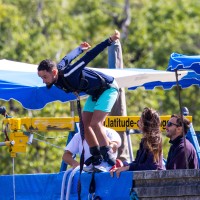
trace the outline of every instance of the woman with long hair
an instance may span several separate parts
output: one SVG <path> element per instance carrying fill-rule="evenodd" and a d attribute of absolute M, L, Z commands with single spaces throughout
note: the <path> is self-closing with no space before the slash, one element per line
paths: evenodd
<path fill-rule="evenodd" d="M 138 122 L 138 126 L 140 130 L 143 134 L 143 136 L 141 140 L 139 149 L 136 156 L 135 161 L 132 162 L 126 166 L 125 166 L 118 168 L 114 168 L 114 169 L 110 171 L 112 177 L 115 171 L 118 178 L 120 174 L 120 172 L 125 171 L 131 171 L 152 170 L 161 170 L 165 169 L 163 165 L 162 146 L 162 137 L 160 128 L 161 122 L 160 117 L 157 111 L 156 111 L 151 108 L 144 108 L 144 109 L 141 116 L 139 121 Z"/>

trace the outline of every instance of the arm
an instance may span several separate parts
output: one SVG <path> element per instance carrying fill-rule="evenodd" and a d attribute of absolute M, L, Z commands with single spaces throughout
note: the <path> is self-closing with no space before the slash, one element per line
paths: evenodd
<path fill-rule="evenodd" d="M 104 41 L 95 46 L 95 47 L 86 53 L 83 57 L 73 64 L 69 66 L 70 67 L 66 69 L 64 73 L 64 77 L 70 76 L 72 73 L 76 73 L 77 76 L 77 73 L 81 73 L 82 69 L 84 69 L 88 63 L 92 61 L 97 56 L 106 48 L 111 45 L 114 41 L 120 38 L 120 32 L 116 30 L 115 29 L 115 33 L 110 37 Z"/>
<path fill-rule="evenodd" d="M 142 149 L 137 151 L 137 155 L 135 161 L 133 161 L 133 162 L 129 164 L 129 171 L 134 171 L 151 170 L 156 170 L 159 164 L 158 163 L 154 161 L 153 154 L 147 150 L 146 149 Z"/>
<path fill-rule="evenodd" d="M 67 67 L 67 65 L 71 63 L 72 59 L 73 60 L 80 55 L 84 51 L 88 50 L 91 46 L 86 42 L 82 42 L 80 46 L 73 50 L 69 53 L 59 62 L 57 66 L 58 70 L 62 70 Z"/>
<path fill-rule="evenodd" d="M 158 165 L 158 164 L 151 159 L 147 159 L 145 163 L 141 163 L 133 162 L 129 165 L 129 171 L 137 171 L 152 170 L 156 170 Z"/>
<path fill-rule="evenodd" d="M 116 141 L 109 141 L 109 145 L 112 149 L 114 154 L 116 152 L 119 146 L 118 147 L 119 143 Z"/>
<path fill-rule="evenodd" d="M 114 172 L 116 172 L 116 175 L 118 179 L 120 177 L 120 173 L 124 171 L 129 171 L 129 166 L 124 166 L 119 168 L 115 168 L 112 170 L 110 170 L 110 174 L 112 178 L 114 174 Z"/>
<path fill-rule="evenodd" d="M 80 135 L 79 133 L 76 133 L 65 148 L 65 151 L 62 158 L 64 162 L 65 162 L 70 165 L 74 168 L 80 164 L 75 160 L 74 161 L 73 155 L 77 154 L 79 153 L 79 149 Z"/>
<path fill-rule="evenodd" d="M 115 130 L 110 128 L 106 128 L 105 131 L 106 129 L 106 135 L 108 139 L 109 143 L 109 145 L 112 149 L 114 154 L 121 145 L 121 139 L 119 135 Z"/>
<path fill-rule="evenodd" d="M 114 174 L 114 172 L 116 172 L 117 179 L 118 178 L 120 177 L 120 173 L 124 171 L 130 171 L 147 170 L 153 170 L 157 169 L 157 164 L 153 161 L 153 157 L 151 156 L 147 156 L 147 160 L 143 163 L 139 163 L 135 161 L 134 161 L 127 166 L 124 166 L 119 168 L 115 168 L 110 171 L 110 174 L 112 178 Z"/>
<path fill-rule="evenodd" d="M 75 167 L 79 166 L 79 162 L 78 162 L 75 160 L 74 160 L 72 156 L 74 155 L 69 151 L 67 149 L 64 153 L 62 158 L 64 162 L 65 162 L 71 166 L 73 167 L 71 168 L 77 168 Z"/>

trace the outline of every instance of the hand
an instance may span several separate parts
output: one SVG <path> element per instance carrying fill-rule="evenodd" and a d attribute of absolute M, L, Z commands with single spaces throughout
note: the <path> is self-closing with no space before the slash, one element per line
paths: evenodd
<path fill-rule="evenodd" d="M 118 147 L 116 143 L 114 142 L 110 142 L 109 146 L 112 148 L 113 153 L 115 153 L 117 151 Z"/>
<path fill-rule="evenodd" d="M 113 41 L 115 41 L 120 38 L 120 32 L 117 30 L 115 30 L 115 33 L 109 38 Z"/>
<path fill-rule="evenodd" d="M 123 171 L 128 171 L 129 170 L 129 166 L 125 166 L 123 167 L 115 168 L 110 170 L 110 174 L 112 178 L 114 176 L 114 172 L 116 172 L 116 177 L 119 178 L 120 177 L 120 173 Z"/>
<path fill-rule="evenodd" d="M 82 42 L 80 46 L 83 51 L 85 51 L 89 49 L 91 47 L 89 43 L 85 42 Z"/>
<path fill-rule="evenodd" d="M 73 169 L 74 169 L 81 164 L 75 160 L 74 160 L 72 161 L 71 161 L 70 165 L 71 165 Z"/>

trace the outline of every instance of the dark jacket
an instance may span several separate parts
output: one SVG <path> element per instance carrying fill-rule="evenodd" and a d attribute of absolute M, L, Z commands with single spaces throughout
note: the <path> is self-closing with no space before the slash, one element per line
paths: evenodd
<path fill-rule="evenodd" d="M 163 159 L 161 155 L 160 160 L 160 162 L 159 163 L 155 162 L 153 157 L 153 153 L 148 150 L 148 149 L 144 147 L 144 139 L 142 139 L 140 145 L 139 150 L 137 152 L 135 160 L 131 163 L 128 165 L 130 166 L 129 171 L 133 171 L 150 170 L 160 170 L 165 169 L 162 162 Z"/>
<path fill-rule="evenodd" d="M 92 60 L 107 47 L 111 45 L 109 39 L 108 39 L 103 42 L 102 42 L 92 49 L 86 53 L 83 57 L 73 64 L 68 64 L 72 61 L 71 60 L 67 60 L 69 56 L 65 56 L 59 64 L 57 69 L 62 69 L 62 74 L 60 73 L 59 77 L 56 83 L 54 84 L 59 88 L 64 90 L 67 92 L 84 92 L 89 95 L 94 96 L 99 92 L 102 87 L 102 77 L 105 82 L 108 85 L 112 83 L 114 79 L 113 77 L 94 70 L 92 69 L 87 68 L 86 65 Z M 78 54 L 82 53 L 82 51 L 77 51 L 77 55 L 73 57 L 77 57 Z M 66 66 L 61 66 L 61 65 L 65 65 Z"/>
<path fill-rule="evenodd" d="M 176 140 L 170 141 L 172 140 L 168 141 L 172 144 L 169 151 L 167 160 L 166 165 L 166 169 L 187 169 L 186 165 L 185 156 L 184 144 L 184 140 L 183 136 L 180 136 L 175 139 Z M 189 169 L 198 169 L 198 161 L 196 151 L 194 147 L 189 141 L 190 140 L 186 139 L 186 148 L 188 164 Z"/>

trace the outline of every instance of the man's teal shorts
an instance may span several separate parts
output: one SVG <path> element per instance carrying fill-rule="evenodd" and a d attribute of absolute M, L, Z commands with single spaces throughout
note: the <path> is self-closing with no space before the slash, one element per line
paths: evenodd
<path fill-rule="evenodd" d="M 114 81 L 109 89 L 105 90 L 98 99 L 97 101 L 92 101 L 92 96 L 89 96 L 84 106 L 83 111 L 92 112 L 96 111 L 94 110 L 99 110 L 105 112 L 110 112 L 118 96 L 118 87 L 116 82 Z M 112 85 L 114 85 L 117 87 L 112 87 Z"/>

